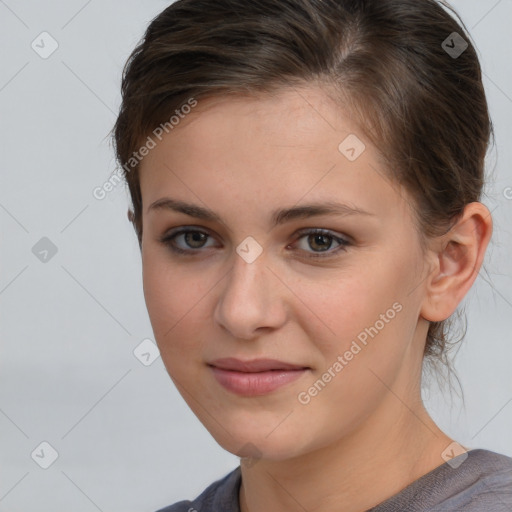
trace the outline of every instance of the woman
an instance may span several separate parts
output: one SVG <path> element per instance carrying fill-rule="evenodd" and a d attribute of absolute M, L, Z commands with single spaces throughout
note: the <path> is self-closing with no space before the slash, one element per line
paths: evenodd
<path fill-rule="evenodd" d="M 492 230 L 491 212 L 480 202 L 485 156 L 492 129 L 476 53 L 461 25 L 435 0 L 178 0 L 155 18 L 127 63 L 122 84 L 123 100 L 115 131 L 117 158 L 128 180 L 133 206 L 129 214 L 138 236 L 142 254 L 145 298 L 155 337 L 168 373 L 191 409 L 222 447 L 242 458 L 241 466 L 209 487 L 193 501 L 183 501 L 161 510 L 243 512 L 304 511 L 494 511 L 511 509 L 512 459 L 483 449 L 466 449 L 439 429 L 421 401 L 421 372 L 425 359 L 445 359 L 448 319 L 471 287 L 481 267 Z"/>

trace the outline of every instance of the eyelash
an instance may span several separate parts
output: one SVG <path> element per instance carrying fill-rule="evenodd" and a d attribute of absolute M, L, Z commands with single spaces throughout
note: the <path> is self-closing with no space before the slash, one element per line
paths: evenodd
<path fill-rule="evenodd" d="M 330 252 L 329 250 L 315 253 L 308 253 L 307 258 L 317 259 L 324 258 L 331 258 L 339 252 L 342 251 L 346 251 L 346 248 L 352 244 L 346 239 L 336 236 L 329 231 L 328 230 L 316 228 L 317 229 L 306 229 L 299 231 L 297 241 L 307 236 L 316 235 L 324 236 L 333 240 L 341 245 Z M 167 247 L 173 252 L 177 254 L 193 256 L 196 253 L 201 252 L 201 248 L 197 249 L 186 250 L 176 247 L 174 244 L 175 239 L 182 234 L 193 233 L 198 233 L 203 234 L 211 238 L 211 235 L 203 231 L 189 228 L 180 228 L 161 237 L 159 241 Z"/>

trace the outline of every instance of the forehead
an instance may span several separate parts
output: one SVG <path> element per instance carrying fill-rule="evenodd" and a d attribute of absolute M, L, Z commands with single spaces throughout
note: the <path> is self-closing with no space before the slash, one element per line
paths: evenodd
<path fill-rule="evenodd" d="M 328 89 L 317 86 L 284 87 L 271 93 L 237 94 L 210 97 L 199 100 L 197 106 L 181 119 L 179 125 L 172 130 L 176 142 L 193 137 L 200 137 L 202 142 L 206 144 L 211 140 L 219 142 L 226 138 L 235 139 L 240 142 L 247 142 L 243 146 L 259 142 L 265 138 L 275 146 L 286 141 L 295 142 L 298 147 L 313 146 L 305 144 L 305 137 L 314 142 L 315 135 L 320 136 L 327 131 L 341 135 L 346 131 L 352 132 L 361 131 L 346 109 L 328 95 Z M 258 135 L 259 141 L 254 140 L 254 135 Z M 331 149 L 336 152 L 337 147 Z"/>
<path fill-rule="evenodd" d="M 226 206 L 225 201 L 248 207 L 290 204 L 304 202 L 336 200 L 368 210 L 376 206 L 392 211 L 401 206 L 396 197 L 401 194 L 386 176 L 378 151 L 367 139 L 346 111 L 319 88 L 286 89 L 271 95 L 210 98 L 202 101 L 169 133 L 162 138 L 141 163 L 141 190 L 146 207 L 167 193 L 184 200 Z"/>

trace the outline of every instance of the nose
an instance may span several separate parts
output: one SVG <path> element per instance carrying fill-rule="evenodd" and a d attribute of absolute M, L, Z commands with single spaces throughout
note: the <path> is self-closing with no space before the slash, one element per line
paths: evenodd
<path fill-rule="evenodd" d="M 286 288 L 270 268 L 264 253 L 250 264 L 234 252 L 234 261 L 232 269 L 221 282 L 222 286 L 214 312 L 214 320 L 238 339 L 250 340 L 256 338 L 266 331 L 277 329 L 286 322 L 286 313 L 285 300 Z"/>

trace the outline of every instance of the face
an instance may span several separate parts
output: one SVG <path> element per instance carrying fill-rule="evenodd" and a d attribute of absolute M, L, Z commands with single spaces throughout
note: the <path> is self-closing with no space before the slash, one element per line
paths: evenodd
<path fill-rule="evenodd" d="M 403 396 L 418 384 L 425 328 L 418 321 L 423 297 L 420 284 L 424 259 L 410 201 L 386 176 L 379 154 L 345 112 L 319 88 L 284 90 L 272 96 L 205 99 L 142 160 L 140 176 L 143 205 L 142 253 L 144 293 L 155 337 L 166 369 L 189 406 L 223 448 L 245 456 L 251 446 L 257 455 L 278 461 L 331 445 L 363 428 L 376 425 L 388 396 L 385 383 L 396 383 L 395 391 Z"/>

